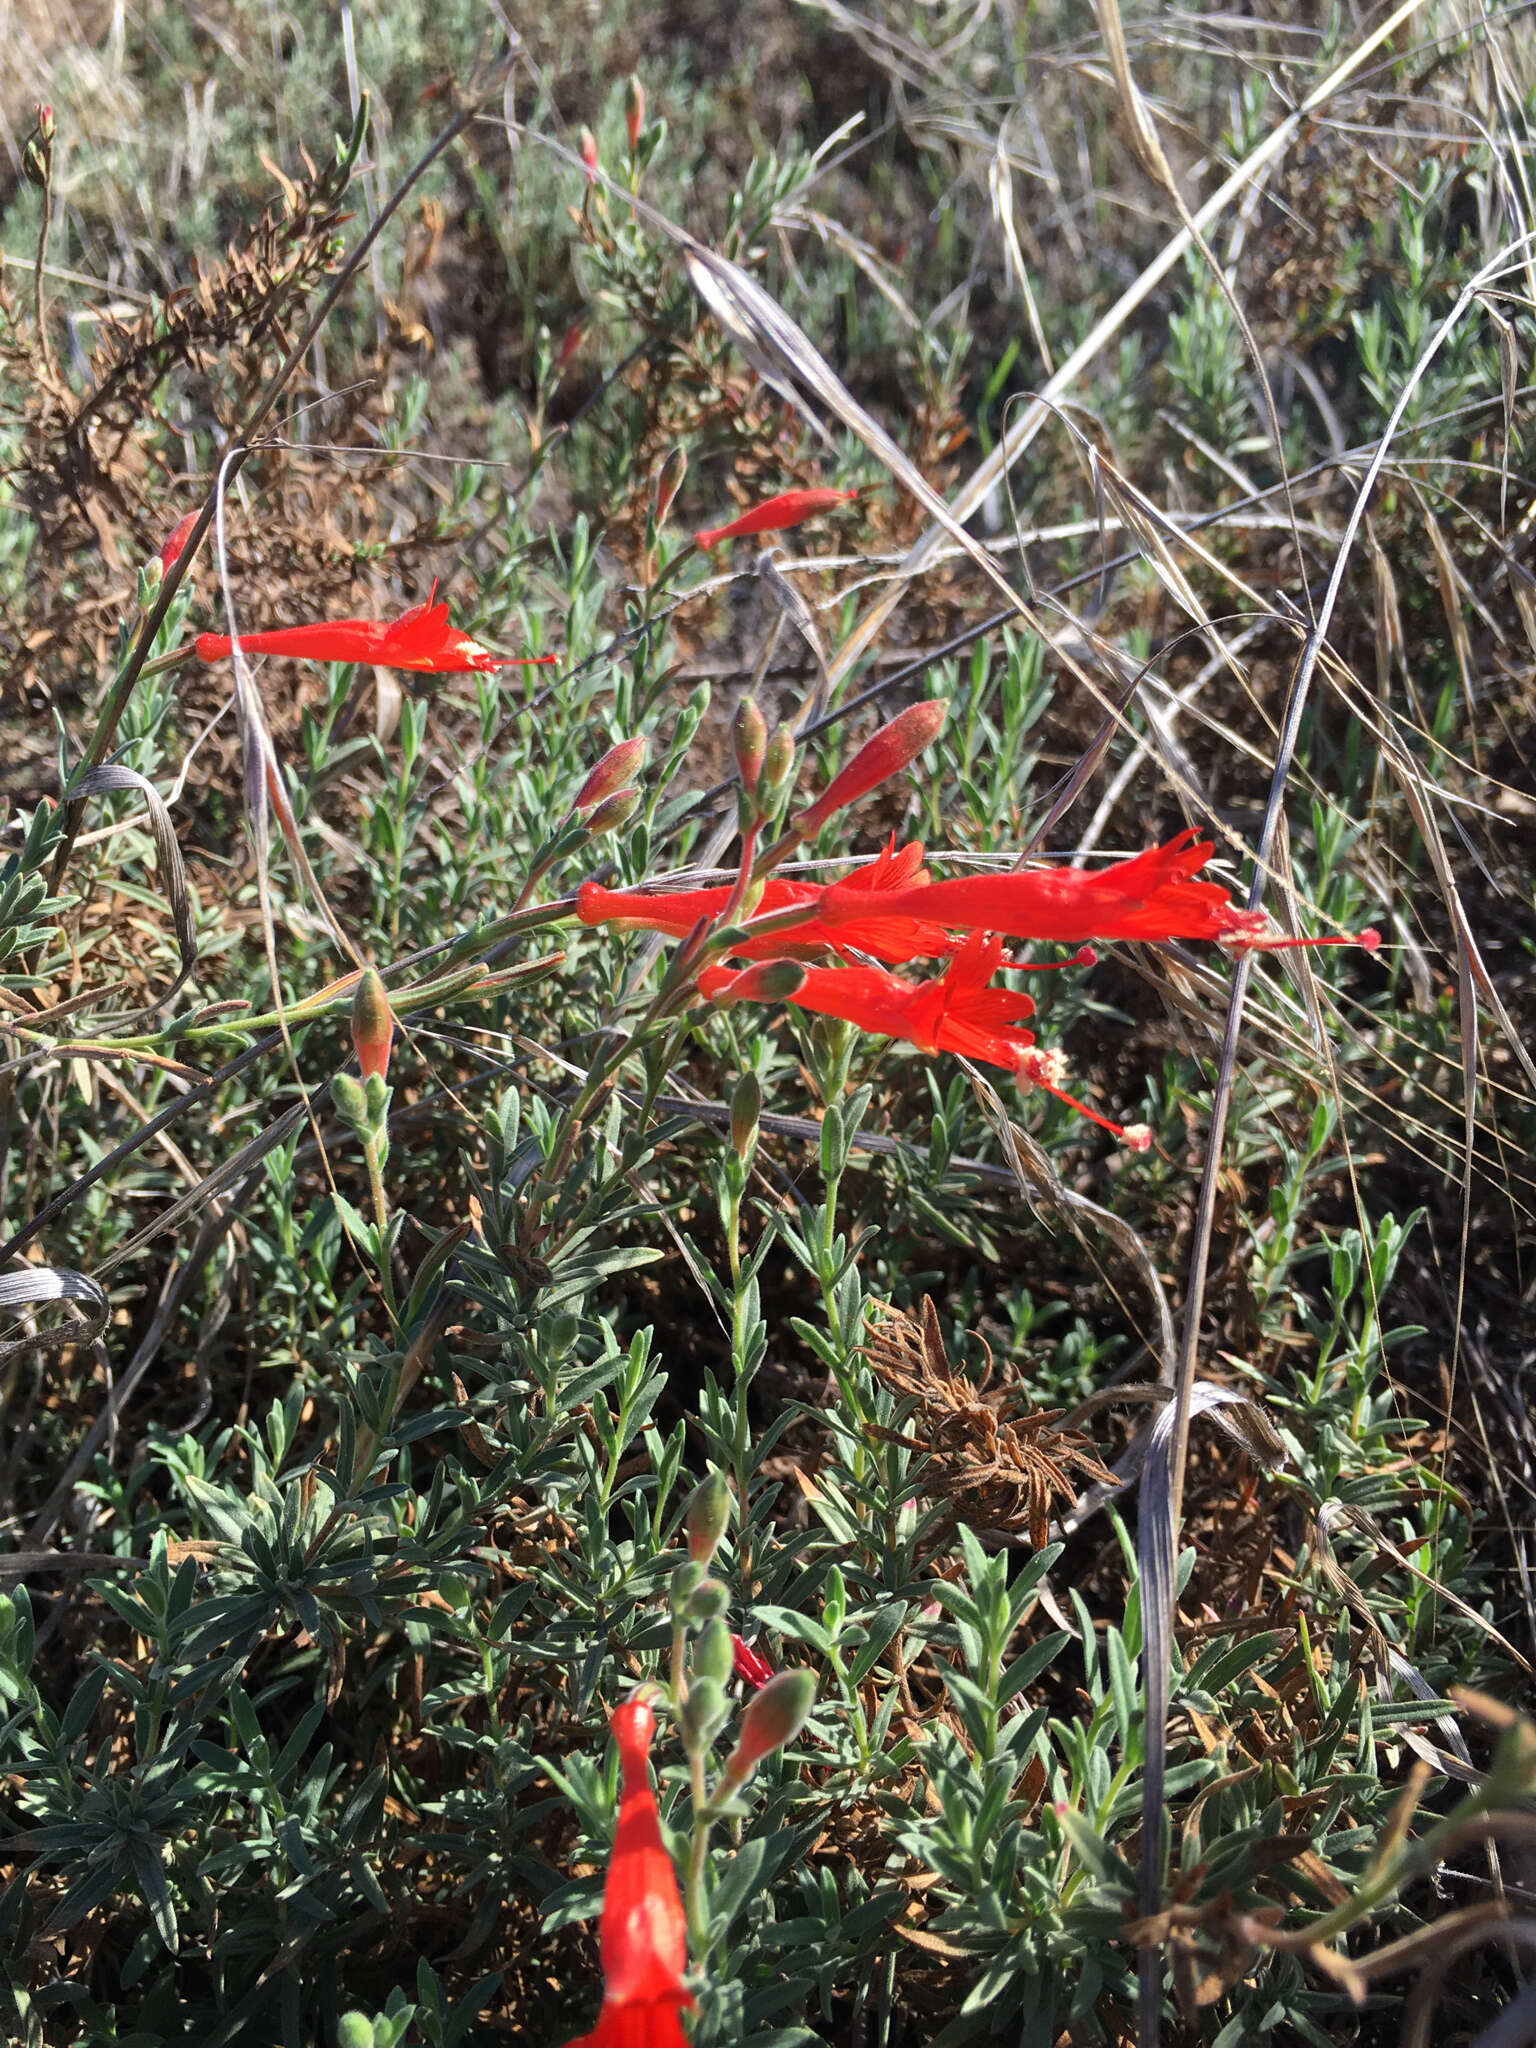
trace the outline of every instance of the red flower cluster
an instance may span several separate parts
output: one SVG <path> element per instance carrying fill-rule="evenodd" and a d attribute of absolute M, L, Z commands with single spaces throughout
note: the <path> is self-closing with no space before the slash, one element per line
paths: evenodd
<path fill-rule="evenodd" d="M 662 1839 L 656 1802 L 649 1778 L 648 1755 L 655 1728 L 654 1715 L 642 1699 L 632 1699 L 613 1711 L 609 1725 L 619 1751 L 622 1780 L 621 1802 L 599 1928 L 605 1994 L 596 2026 L 567 2048 L 687 2048 L 678 2011 L 696 2002 L 683 1981 L 686 1964 L 686 1919 L 672 1863 Z"/>
<path fill-rule="evenodd" d="M 1066 1069 L 1062 1054 L 1037 1048 L 1034 1037 L 1019 1021 L 1035 1013 L 1030 996 L 989 985 L 1003 958 L 1002 940 L 974 934 L 962 944 L 940 977 L 913 982 L 876 966 L 808 967 L 797 989 L 786 998 L 799 1007 L 842 1019 L 869 1033 L 904 1041 L 926 1052 L 948 1051 L 1012 1071 L 1025 1083 L 1039 1085 L 1137 1150 L 1148 1149 L 1152 1135 L 1145 1125 L 1122 1126 L 1100 1115 L 1062 1088 Z M 706 998 L 725 1002 L 758 995 L 752 968 L 739 972 L 713 965 L 700 972 L 699 989 Z"/>
<path fill-rule="evenodd" d="M 1023 1022 L 1036 1008 L 1029 996 L 993 985 L 1006 937 L 1080 944 L 1077 961 L 1092 963 L 1091 940 L 1213 940 L 1235 951 L 1355 943 L 1374 951 L 1380 936 L 1297 938 L 1275 933 L 1264 913 L 1240 908 L 1219 884 L 1195 879 L 1215 849 L 1193 830 L 1101 871 L 1038 868 L 934 882 L 916 842 L 897 850 L 893 839 L 874 863 L 829 886 L 771 875 L 759 884 L 660 892 L 606 889 L 590 881 L 578 891 L 577 913 L 585 924 L 611 922 L 685 938 L 729 913 L 745 920 L 712 947 L 755 964 L 735 970 L 715 960 L 698 974 L 699 993 L 714 1001 L 786 1002 L 930 1052 L 946 1051 L 1001 1067 L 1044 1088 L 1139 1151 L 1151 1143 L 1147 1127 L 1116 1125 L 1064 1091 L 1065 1063 L 1059 1052 L 1040 1049 Z M 910 707 L 879 730 L 790 829 L 781 847 L 816 834 L 829 817 L 916 760 L 943 725 L 944 707 L 938 700 Z M 922 957 L 950 957 L 940 975 L 917 981 L 890 971 Z M 738 745 L 744 793 L 755 789 L 762 747 Z M 771 505 L 737 523 L 768 526 Z M 751 860 L 753 833 L 745 832 L 743 860 Z M 1010 966 L 1063 965 L 1005 959 Z"/>
<path fill-rule="evenodd" d="M 366 662 L 385 667 L 435 673 L 492 672 L 504 666 L 551 662 L 555 655 L 513 659 L 493 652 L 450 624 L 447 603 L 435 601 L 435 582 L 428 600 L 390 621 L 332 620 L 240 635 L 239 644 L 246 653 L 281 655 L 326 662 Z M 230 636 L 203 632 L 194 642 L 199 659 L 208 664 L 228 657 L 233 649 Z"/>

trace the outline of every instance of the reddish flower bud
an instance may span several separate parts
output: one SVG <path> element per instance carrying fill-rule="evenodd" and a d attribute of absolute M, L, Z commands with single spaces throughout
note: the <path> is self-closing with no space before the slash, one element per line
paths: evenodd
<path fill-rule="evenodd" d="M 943 727 L 948 707 L 940 700 L 929 700 L 908 708 L 877 731 L 834 779 L 823 794 L 800 815 L 796 825 L 806 837 L 818 830 L 826 819 L 904 769 L 922 753 Z"/>
<path fill-rule="evenodd" d="M 645 759 L 648 743 L 644 737 L 637 736 L 616 743 L 601 758 L 589 773 L 575 799 L 573 808 L 581 812 L 588 811 L 627 786 Z"/>
<path fill-rule="evenodd" d="M 737 1744 L 724 1765 L 723 1776 L 733 1787 L 742 1783 L 760 1761 L 777 1749 L 782 1748 L 798 1734 L 809 1715 L 815 1699 L 816 1679 L 809 1670 L 782 1671 L 769 1679 L 746 1707 Z"/>
<path fill-rule="evenodd" d="M 563 335 L 556 354 L 555 369 L 559 373 L 566 368 L 582 343 L 586 332 L 586 322 L 579 319 L 570 324 Z"/>
<path fill-rule="evenodd" d="M 657 472 L 655 486 L 655 517 L 658 525 L 664 522 L 686 475 L 687 459 L 686 451 L 680 446 L 675 446 L 668 454 Z"/>
<path fill-rule="evenodd" d="M 730 1489 L 724 1474 L 716 1469 L 696 1486 L 685 1508 L 684 1520 L 690 1560 L 708 1566 L 729 1525 L 731 1509 Z"/>
<path fill-rule="evenodd" d="M 584 126 L 580 135 L 580 153 L 589 185 L 595 183 L 598 164 L 598 146 L 596 137 L 589 128 Z"/>
<path fill-rule="evenodd" d="M 625 120 L 629 146 L 632 153 L 637 150 L 645 123 L 645 99 L 644 90 L 639 77 L 632 73 L 626 85 L 625 102 Z"/>
<path fill-rule="evenodd" d="M 768 741 L 763 763 L 762 792 L 765 800 L 771 802 L 787 785 L 794 771 L 796 748 L 794 734 L 788 725 L 780 724 Z"/>
<path fill-rule="evenodd" d="M 797 961 L 779 958 L 754 965 L 736 974 L 729 974 L 721 970 L 705 970 L 706 976 L 720 974 L 721 980 L 705 991 L 713 1001 L 732 1002 L 746 1000 L 774 1003 L 792 1000 L 806 980 L 807 969 Z"/>
<path fill-rule="evenodd" d="M 54 111 L 50 103 L 38 103 L 36 110 L 37 132 L 44 145 L 50 143 L 55 138 L 56 129 Z"/>
<path fill-rule="evenodd" d="M 858 496 L 855 490 L 803 489 L 781 493 L 717 528 L 699 530 L 695 536 L 696 545 L 704 551 L 725 540 L 794 527 L 813 515 Z"/>
<path fill-rule="evenodd" d="M 587 815 L 585 821 L 589 835 L 596 837 L 619 828 L 631 818 L 641 803 L 641 792 L 634 787 L 617 791 L 595 806 Z"/>
<path fill-rule="evenodd" d="M 182 555 L 189 537 L 200 515 L 198 510 L 188 513 L 178 522 L 164 542 L 159 553 L 159 560 L 162 572 L 167 572 Z"/>
<path fill-rule="evenodd" d="M 382 979 L 374 968 L 368 967 L 362 972 L 355 991 L 351 1014 L 351 1031 L 354 1048 L 365 1081 L 375 1075 L 382 1079 L 386 1076 L 394 1023 L 393 1015 Z"/>
<path fill-rule="evenodd" d="M 748 792 L 756 789 L 762 769 L 767 746 L 766 724 L 761 711 L 753 698 L 744 698 L 738 708 L 733 724 L 733 744 L 736 762 L 743 786 Z"/>

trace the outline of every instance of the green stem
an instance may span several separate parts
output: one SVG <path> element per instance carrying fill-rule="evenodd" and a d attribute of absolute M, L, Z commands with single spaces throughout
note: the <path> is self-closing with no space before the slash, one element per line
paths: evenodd
<path fill-rule="evenodd" d="M 379 1265 L 381 1291 L 392 1326 L 398 1324 L 398 1312 L 388 1237 L 388 1206 L 379 1157 L 376 1133 L 370 1132 L 363 1134 L 364 1153 L 380 1250 Z M 381 1436 L 387 1432 L 388 1422 L 387 1418 Z"/>

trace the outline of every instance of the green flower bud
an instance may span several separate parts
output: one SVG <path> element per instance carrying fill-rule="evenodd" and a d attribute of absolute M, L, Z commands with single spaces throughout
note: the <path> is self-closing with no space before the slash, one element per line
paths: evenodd
<path fill-rule="evenodd" d="M 691 1560 L 679 1565 L 673 1572 L 669 1589 L 669 1602 L 674 1621 L 680 1621 L 685 1617 L 689 1600 L 706 1575 L 706 1567 L 702 1564 Z"/>
<path fill-rule="evenodd" d="M 729 1486 L 724 1474 L 717 1470 L 712 1472 L 695 1487 L 685 1509 L 684 1520 L 690 1559 L 703 1566 L 707 1566 L 729 1525 L 731 1512 L 731 1498 Z"/>
<path fill-rule="evenodd" d="M 756 1143 L 762 1105 L 761 1083 L 755 1071 L 749 1070 L 740 1075 L 732 1095 L 730 1109 L 731 1144 L 743 1161 L 749 1157 Z"/>
<path fill-rule="evenodd" d="M 334 1107 L 343 1120 L 354 1127 L 366 1124 L 368 1108 L 364 1085 L 350 1075 L 337 1075 L 332 1079 L 331 1092 Z"/>
<path fill-rule="evenodd" d="M 729 1623 L 722 1617 L 716 1617 L 706 1623 L 695 1646 L 692 1659 L 692 1673 L 697 1680 L 707 1680 L 722 1686 L 731 1677 L 734 1667 L 734 1651 Z"/>
<path fill-rule="evenodd" d="M 656 474 L 655 487 L 655 519 L 658 526 L 664 523 L 687 472 L 687 454 L 681 446 L 676 446 L 667 455 Z"/>
<path fill-rule="evenodd" d="M 783 1671 L 775 1675 L 755 1694 L 745 1710 L 737 1743 L 724 1767 L 724 1779 L 733 1787 L 742 1783 L 763 1758 L 788 1744 L 802 1728 L 815 1701 L 816 1681 L 813 1673 L 803 1669 Z"/>
<path fill-rule="evenodd" d="M 691 1623 L 706 1622 L 727 1613 L 730 1598 L 728 1588 L 718 1580 L 705 1578 L 694 1590 L 687 1603 L 686 1618 Z"/>
<path fill-rule="evenodd" d="M 680 1717 L 685 1748 L 695 1749 L 708 1745 L 730 1717 L 731 1704 L 722 1684 L 712 1679 L 700 1677 L 691 1683 Z"/>
<path fill-rule="evenodd" d="M 626 84 L 625 97 L 625 125 L 631 153 L 638 148 L 645 121 L 645 97 L 642 84 L 637 75 L 631 74 Z"/>
<path fill-rule="evenodd" d="M 726 983 L 712 994 L 711 1000 L 725 1002 L 748 1001 L 772 1003 L 790 1000 L 798 993 L 806 979 L 806 969 L 801 963 L 787 958 L 756 963 L 732 975 Z"/>
<path fill-rule="evenodd" d="M 382 1081 L 386 1074 L 394 1025 L 393 1015 L 382 979 L 371 965 L 359 976 L 351 1011 L 351 1032 L 354 1049 L 365 1081 L 377 1076 Z"/>
<path fill-rule="evenodd" d="M 629 785 L 645 759 L 648 743 L 644 736 L 635 736 L 617 743 L 609 748 L 587 776 L 574 800 L 573 809 L 584 813 L 592 810 Z"/>

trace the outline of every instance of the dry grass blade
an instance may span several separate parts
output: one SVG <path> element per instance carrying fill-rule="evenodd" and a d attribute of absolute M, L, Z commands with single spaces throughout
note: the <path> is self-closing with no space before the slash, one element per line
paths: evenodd
<path fill-rule="evenodd" d="M 117 1429 L 121 1417 L 143 1377 L 155 1361 L 171 1325 L 211 1257 L 261 1183 L 266 1171 L 263 1161 L 272 1144 L 297 1126 L 303 1110 L 297 1106 L 278 1122 L 285 1127 L 274 1139 L 270 1130 L 244 1150 L 242 1157 L 250 1171 L 226 1205 L 205 1210 L 203 1222 L 181 1263 L 168 1275 L 156 1311 L 127 1368 L 115 1378 L 109 1397 L 26 1532 L 27 1543 L 41 1546 L 49 1541 L 67 1507 L 76 1484 Z"/>
<path fill-rule="evenodd" d="M 1189 229 L 1181 226 L 1018 416 L 953 499 L 949 509 L 954 520 L 973 518 L 1038 434 L 1055 403 L 1072 391 L 1082 373 L 1124 329 L 1135 313 L 1194 245 Z M 1406 0 L 1374 28 L 1238 166 L 1192 217 L 1192 226 L 1203 233 L 1286 151 L 1308 123 L 1417 12 L 1423 0 Z M 908 552 L 892 582 L 844 643 L 833 664 L 834 685 L 857 663 L 899 605 L 908 584 L 930 566 L 950 522 L 944 520 L 926 531 Z"/>
<path fill-rule="evenodd" d="M 88 1345 L 100 1337 L 105 1328 L 109 1312 L 108 1297 L 96 1281 L 72 1269 L 37 1266 L 0 1276 L 0 1313 L 62 1302 L 85 1305 L 88 1313 L 74 1320 L 43 1330 L 36 1330 L 0 1345 L 0 1369 L 27 1353 L 56 1351 L 67 1346 Z"/>
<path fill-rule="evenodd" d="M 192 1108 L 213 1098 L 225 1083 L 266 1057 L 279 1041 L 277 1033 L 271 1033 L 246 1049 L 214 1074 L 179 1095 L 101 1157 L 45 1205 L 0 1248 L 0 1263 L 12 1258 L 95 1185 Z"/>
<path fill-rule="evenodd" d="M 1362 1507 L 1337 1500 L 1327 1500 L 1317 1510 L 1316 1525 L 1319 1536 L 1327 1542 L 1335 1525 L 1348 1527 L 1367 1540 L 1371 1545 L 1436 1594 L 1499 1646 L 1527 1673 L 1532 1673 L 1532 1665 L 1493 1624 L 1440 1580 L 1416 1566 L 1391 1539 L 1373 1516 Z"/>
<path fill-rule="evenodd" d="M 1405 381 L 1356 494 L 1314 624 L 1290 683 L 1264 818 L 1255 852 L 1255 874 L 1247 897 L 1251 908 L 1261 901 L 1269 860 L 1281 823 L 1284 797 L 1314 677 L 1319 667 L 1367 508 L 1400 426 L 1430 365 L 1477 297 L 1512 261 L 1508 246 L 1497 252 L 1469 281 L 1430 338 Z M 1243 1019 L 1253 964 L 1250 956 L 1237 964 L 1214 1091 L 1190 1265 L 1173 1424 L 1172 1516 L 1175 1531 L 1179 1520 L 1205 1293 L 1227 1117 L 1233 1097 Z M 1171 1631 L 1171 1617 L 1164 1617 L 1162 1632 L 1165 1643 Z M 1518 247 L 1532 238 L 1522 235 Z"/>
<path fill-rule="evenodd" d="M 126 1262 L 155 1238 L 178 1226 L 190 1215 L 206 1210 L 217 1195 L 251 1171 L 306 1118 L 308 1103 L 301 1100 L 250 1139 L 193 1188 L 186 1191 L 138 1231 L 118 1245 L 101 1262 L 97 1269 L 104 1275 Z"/>
<path fill-rule="evenodd" d="M 1146 1920 L 1156 1914 L 1162 1898 L 1168 1714 L 1176 1575 L 1178 1517 L 1175 1496 L 1175 1472 L 1177 1404 L 1168 1403 L 1152 1423 L 1139 1491 L 1137 1545 L 1143 1633 L 1142 1670 L 1145 1722 L 1145 1762 L 1143 1786 L 1140 1909 Z M 1208 1415 L 1265 1469 L 1275 1469 L 1285 1461 L 1285 1446 L 1263 1409 L 1246 1396 L 1211 1382 L 1197 1382 L 1191 1390 L 1189 1416 Z M 1142 2040 L 1157 2039 L 1161 2017 L 1161 1951 L 1155 1948 L 1141 1951 L 1138 2029 Z"/>
<path fill-rule="evenodd" d="M 1125 1219 L 1067 1186 L 1058 1176 L 1045 1153 L 1025 1131 L 1012 1122 L 995 1088 L 978 1070 L 965 1063 L 978 1100 L 996 1132 L 1020 1193 L 1029 1201 L 1040 1196 L 1067 1219 L 1075 1234 L 1086 1244 L 1079 1218 L 1089 1220 L 1118 1246 L 1143 1282 L 1155 1312 L 1156 1334 L 1147 1340 L 1158 1358 L 1160 1378 L 1171 1384 L 1177 1348 L 1172 1317 L 1159 1274 L 1143 1240 Z"/>
<path fill-rule="evenodd" d="M 86 771 L 72 786 L 67 795 L 71 800 L 132 790 L 142 798 L 148 810 L 160 876 L 168 895 L 179 952 L 179 971 L 173 984 L 153 1003 L 119 1022 L 119 1027 L 152 1016 L 175 997 L 192 973 L 198 958 L 194 914 L 183 859 L 167 807 L 156 789 L 144 776 L 122 764 L 109 764 Z"/>
<path fill-rule="evenodd" d="M 836 418 L 873 453 L 962 549 L 1022 621 L 1051 645 L 1060 660 L 1097 696 L 1099 692 L 1071 649 L 1018 593 L 994 554 L 961 523 L 908 455 L 844 385 L 802 329 L 755 279 L 730 260 L 670 227 L 669 231 L 682 243 L 684 263 L 695 291 L 754 370 L 826 438 L 817 405 Z"/>

